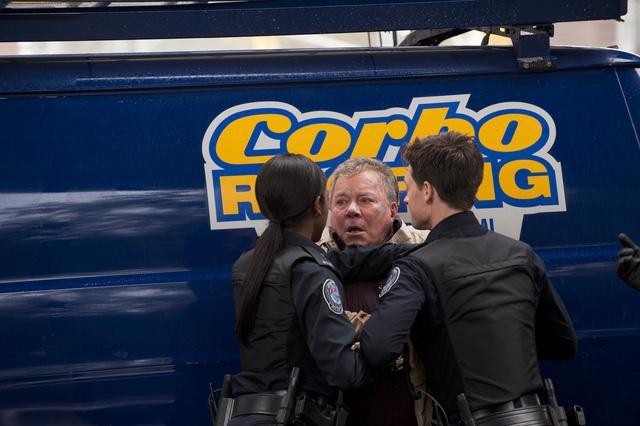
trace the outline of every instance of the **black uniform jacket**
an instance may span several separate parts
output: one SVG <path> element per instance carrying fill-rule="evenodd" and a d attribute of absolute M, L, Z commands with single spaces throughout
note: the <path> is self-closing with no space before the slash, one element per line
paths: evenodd
<path fill-rule="evenodd" d="M 255 326 L 249 338 L 249 345 L 240 347 L 242 372 L 234 376 L 232 386 L 234 394 L 251 393 L 286 389 L 289 376 L 293 365 L 301 368 L 301 389 L 331 396 L 335 393 L 335 388 L 350 388 L 362 384 L 367 378 L 368 371 L 360 353 L 350 350 L 355 338 L 354 329 L 346 317 L 342 303 L 342 287 L 339 271 L 372 278 L 384 276 L 395 256 L 406 251 L 408 247 L 390 244 L 367 249 L 325 253 L 310 240 L 290 231 L 285 231 L 285 246 L 277 255 L 263 283 L 259 299 Z M 242 284 L 254 250 L 242 255 L 234 265 L 233 272 L 234 297 L 237 309 L 242 292 Z"/>
<path fill-rule="evenodd" d="M 381 303 L 365 326 L 361 338 L 362 353 L 368 363 L 375 367 L 390 361 L 401 352 L 406 336 L 410 333 L 425 367 L 428 389 L 450 415 L 456 411 L 456 396 L 464 391 L 473 410 L 509 401 L 541 387 L 537 358 L 569 359 L 576 353 L 576 336 L 568 314 L 547 278 L 543 263 L 525 243 L 488 231 L 480 225 L 471 212 L 462 212 L 448 217 L 437 225 L 423 244 L 396 262 L 381 292 Z"/>

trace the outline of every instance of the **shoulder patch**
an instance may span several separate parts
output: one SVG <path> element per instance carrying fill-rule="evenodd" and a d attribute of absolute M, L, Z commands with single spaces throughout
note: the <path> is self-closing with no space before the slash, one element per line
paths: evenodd
<path fill-rule="evenodd" d="M 382 288 L 379 295 L 380 298 L 390 291 L 390 290 L 395 284 L 397 282 L 400 275 L 400 268 L 396 266 L 396 267 L 392 268 L 387 279 Z"/>
<path fill-rule="evenodd" d="M 331 311 L 337 314 L 341 314 L 344 312 L 340 294 L 339 289 L 336 283 L 331 279 L 327 279 L 324 283 L 322 288 L 323 294 L 324 299 L 328 306 Z"/>

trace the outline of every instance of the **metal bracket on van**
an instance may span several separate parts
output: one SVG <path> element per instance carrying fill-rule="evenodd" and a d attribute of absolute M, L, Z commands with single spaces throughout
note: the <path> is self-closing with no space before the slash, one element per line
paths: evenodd
<path fill-rule="evenodd" d="M 554 31 L 553 25 L 537 25 L 539 26 L 517 27 L 498 27 L 484 28 L 481 30 L 488 34 L 494 34 L 507 37 L 511 39 L 519 68 L 528 71 L 545 71 L 553 68 L 553 60 L 551 56 L 550 45 L 550 39 L 553 35 Z"/>
<path fill-rule="evenodd" d="M 554 29 L 553 25 L 538 25 L 522 27 L 491 27 L 469 28 L 453 28 L 418 30 L 411 32 L 402 42 L 399 46 L 436 46 L 445 40 L 475 29 L 486 34 L 481 45 L 488 45 L 489 36 L 493 34 L 511 39 L 518 65 L 521 70 L 528 71 L 544 71 L 554 68 L 553 59 L 550 52 L 550 39 L 553 35 Z"/>

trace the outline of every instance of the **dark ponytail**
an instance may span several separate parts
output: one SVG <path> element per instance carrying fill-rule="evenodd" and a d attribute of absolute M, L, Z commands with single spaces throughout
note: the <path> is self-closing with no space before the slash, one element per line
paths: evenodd
<path fill-rule="evenodd" d="M 257 241 L 240 293 L 241 298 L 237 314 L 236 333 L 240 342 L 246 345 L 254 327 L 262 283 L 274 260 L 277 253 L 284 245 L 284 229 L 298 224 L 310 214 L 310 210 L 317 196 L 325 194 L 326 178 L 321 169 L 307 158 L 297 154 L 281 154 L 270 159 L 261 169 L 257 176 L 255 188 L 256 197 L 262 214 L 269 220 L 269 225 Z"/>

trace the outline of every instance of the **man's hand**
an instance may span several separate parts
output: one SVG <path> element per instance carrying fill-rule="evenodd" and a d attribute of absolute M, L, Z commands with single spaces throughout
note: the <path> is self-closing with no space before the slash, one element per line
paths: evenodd
<path fill-rule="evenodd" d="M 349 320 L 355 328 L 356 335 L 356 339 L 359 339 L 363 328 L 365 323 L 371 316 L 371 315 L 363 311 L 360 311 L 357 313 L 349 311 L 345 311 L 346 314 Z"/>
<path fill-rule="evenodd" d="M 618 253 L 617 270 L 618 277 L 637 290 L 640 290 L 640 249 L 628 236 L 622 233 L 617 236 L 623 248 Z"/>

